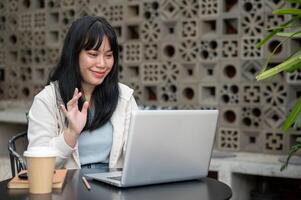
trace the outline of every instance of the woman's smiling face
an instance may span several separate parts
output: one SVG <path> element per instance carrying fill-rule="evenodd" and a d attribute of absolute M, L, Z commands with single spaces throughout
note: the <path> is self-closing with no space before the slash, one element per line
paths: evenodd
<path fill-rule="evenodd" d="M 92 50 L 94 49 L 88 50 L 81 50 L 80 54 L 79 55 L 79 63 L 81 76 L 83 80 L 82 79 L 82 84 L 85 88 L 89 88 L 93 90 L 96 86 L 101 84 L 104 80 L 111 70 L 114 64 L 114 59 L 110 44 L 108 38 L 105 36 L 98 50 Z"/>

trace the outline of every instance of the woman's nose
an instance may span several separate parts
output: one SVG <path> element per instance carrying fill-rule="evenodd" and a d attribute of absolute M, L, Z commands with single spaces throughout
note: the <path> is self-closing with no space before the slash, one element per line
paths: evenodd
<path fill-rule="evenodd" d="M 101 68 L 105 67 L 105 63 L 106 65 L 105 60 L 103 55 L 99 55 L 97 58 L 96 62 L 96 66 Z"/>

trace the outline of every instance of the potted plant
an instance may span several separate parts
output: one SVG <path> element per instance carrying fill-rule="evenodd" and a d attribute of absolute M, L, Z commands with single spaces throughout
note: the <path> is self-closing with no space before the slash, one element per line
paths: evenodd
<path fill-rule="evenodd" d="M 283 9 L 278 9 L 273 11 L 273 15 L 289 15 L 290 19 L 286 22 L 278 26 L 271 29 L 270 30 L 269 34 L 264 37 L 255 47 L 259 48 L 272 38 L 275 36 L 280 36 L 284 38 L 281 43 L 276 46 L 271 54 L 267 59 L 267 61 L 262 70 L 256 77 L 257 81 L 273 77 L 281 72 L 288 73 L 292 73 L 301 68 L 301 47 L 299 48 L 285 59 L 284 61 L 271 69 L 267 69 L 268 64 L 275 52 L 285 43 L 292 39 L 301 38 L 301 27 L 300 23 L 301 15 L 301 9 L 293 8 L 287 8 Z M 297 101 L 293 107 L 291 111 L 282 125 L 281 130 L 285 132 L 294 125 L 296 127 L 301 127 L 301 97 L 299 97 Z M 281 171 L 286 168 L 291 157 L 294 154 L 301 149 L 301 137 L 298 137 L 295 143 L 290 149 L 285 163 L 281 166 Z M 296 4 L 301 6 L 301 0 L 283 0 L 287 2 Z"/>

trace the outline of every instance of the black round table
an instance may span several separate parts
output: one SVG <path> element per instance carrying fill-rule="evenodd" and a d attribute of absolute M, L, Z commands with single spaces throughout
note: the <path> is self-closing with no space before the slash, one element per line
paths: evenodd
<path fill-rule="evenodd" d="M 232 195 L 230 187 L 225 184 L 210 178 L 205 178 L 197 180 L 163 184 L 126 188 L 119 188 L 93 180 L 88 180 L 91 186 L 91 190 L 88 190 L 83 183 L 81 178 L 83 174 L 96 172 L 98 170 L 86 169 L 80 170 L 68 170 L 67 176 L 63 188 L 58 190 L 54 190 L 51 194 L 41 195 L 35 195 L 29 194 L 27 189 L 9 189 L 6 187 L 9 180 L 0 182 L 0 199 L 21 200 L 37 200 L 35 199 L 44 200 L 87 200 L 101 199 L 112 200 L 131 200 L 135 199 L 152 200 L 170 199 L 177 200 L 219 200 L 230 199 Z"/>

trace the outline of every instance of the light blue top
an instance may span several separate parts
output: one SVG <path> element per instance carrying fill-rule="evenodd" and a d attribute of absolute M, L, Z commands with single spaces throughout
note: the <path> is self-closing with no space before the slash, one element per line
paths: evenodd
<path fill-rule="evenodd" d="M 113 134 L 113 128 L 111 123 L 109 122 L 108 122 L 101 127 L 93 131 L 85 131 L 81 133 L 78 140 L 79 156 L 81 165 L 83 165 L 93 163 L 108 163 L 110 153 L 112 144 Z"/>

